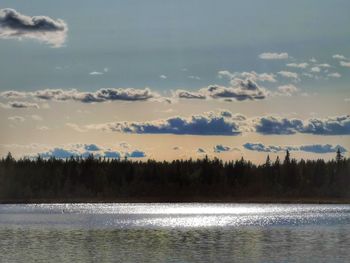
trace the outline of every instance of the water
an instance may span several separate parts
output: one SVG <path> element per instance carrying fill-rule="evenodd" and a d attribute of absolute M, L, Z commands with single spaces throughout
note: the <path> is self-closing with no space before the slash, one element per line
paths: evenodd
<path fill-rule="evenodd" d="M 0 205 L 0 262 L 350 262 L 350 205 L 285 205 L 253 204 L 199 204 L 74 204 Z"/>

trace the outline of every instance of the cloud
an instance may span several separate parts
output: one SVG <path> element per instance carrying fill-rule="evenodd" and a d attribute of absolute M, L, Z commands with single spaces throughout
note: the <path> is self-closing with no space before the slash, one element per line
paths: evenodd
<path fill-rule="evenodd" d="M 304 69 L 306 68 L 310 65 L 307 63 L 298 63 L 300 64 L 296 63 L 289 63 L 288 62 L 287 67 L 289 67 Z"/>
<path fill-rule="evenodd" d="M 347 150 L 343 147 L 339 145 L 333 146 L 329 144 L 323 144 L 325 145 L 319 144 L 308 145 L 294 146 L 277 146 L 265 145 L 261 143 L 247 143 L 243 145 L 244 148 L 251 151 L 264 152 L 271 153 L 269 152 L 275 153 L 288 150 L 291 151 L 299 151 L 315 153 L 319 154 L 334 153 L 339 149 L 342 152 L 347 152 Z"/>
<path fill-rule="evenodd" d="M 45 131 L 49 130 L 49 127 L 45 126 L 41 126 L 36 128 L 41 131 Z"/>
<path fill-rule="evenodd" d="M 256 73 L 255 71 L 245 72 L 234 72 L 232 73 L 226 70 L 223 70 L 218 72 L 218 77 L 221 78 L 226 78 L 230 80 L 233 85 L 235 84 L 235 79 L 238 78 L 245 79 L 249 79 L 256 82 L 256 81 L 267 82 L 271 82 L 273 83 L 278 81 L 275 79 L 275 75 L 271 73 Z"/>
<path fill-rule="evenodd" d="M 321 64 L 316 65 L 321 68 L 331 68 L 331 65 L 327 64 L 328 63 L 325 63 Z"/>
<path fill-rule="evenodd" d="M 286 149 L 290 150 L 290 148 L 283 147 L 279 146 L 265 146 L 264 144 L 260 143 L 245 143 L 243 146 L 245 149 L 253 151 L 262 152 L 276 152 L 285 151 Z"/>
<path fill-rule="evenodd" d="M 85 145 L 84 148 L 85 150 L 90 151 L 97 151 L 101 150 L 97 145 L 93 144 L 87 144 L 89 145 Z"/>
<path fill-rule="evenodd" d="M 42 42 L 46 43 L 54 47 L 61 47 L 65 41 L 68 28 L 67 24 L 61 19 L 56 19 L 56 20 L 46 16 L 28 16 L 20 13 L 13 9 L 7 8 L 3 9 L 0 9 L 0 38 L 7 39 L 16 39 L 20 40 L 25 39 L 33 39 Z"/>
<path fill-rule="evenodd" d="M 88 74 L 93 76 L 96 75 L 103 75 L 104 73 L 105 72 L 94 71 L 92 72 L 91 72 Z"/>
<path fill-rule="evenodd" d="M 301 151 L 316 153 L 324 154 L 325 153 L 335 153 L 338 149 L 343 153 L 348 151 L 343 147 L 339 145 L 333 146 L 329 144 L 322 145 L 320 144 L 316 144 L 314 145 L 310 145 L 300 146 L 299 149 Z"/>
<path fill-rule="evenodd" d="M 32 108 L 36 108 L 38 109 L 40 108 L 38 104 L 34 103 L 26 102 L 15 101 L 11 101 L 6 104 L 2 103 L 0 103 L 0 107 L 7 109 L 15 108 L 18 109 Z"/>
<path fill-rule="evenodd" d="M 174 94 L 172 94 L 176 97 L 183 99 L 206 99 L 206 95 L 200 92 L 195 92 L 183 90 L 176 90 Z"/>
<path fill-rule="evenodd" d="M 295 80 L 299 80 L 298 74 L 294 72 L 286 71 L 281 71 L 276 74 L 278 74 L 286 78 L 290 78 Z"/>
<path fill-rule="evenodd" d="M 344 67 L 350 67 L 350 62 L 340 61 L 340 65 Z"/>
<path fill-rule="evenodd" d="M 316 66 L 311 68 L 311 72 L 318 73 L 321 71 L 320 67 Z"/>
<path fill-rule="evenodd" d="M 332 56 L 332 58 L 340 60 L 344 60 L 348 59 L 344 56 L 339 54 L 336 54 Z"/>
<path fill-rule="evenodd" d="M 232 147 L 221 145 L 223 144 L 218 144 L 220 145 L 215 145 L 214 148 L 214 152 L 218 153 L 222 152 L 226 152 L 234 150 L 231 148 Z"/>
<path fill-rule="evenodd" d="M 65 159 L 69 158 L 73 156 L 74 157 L 80 156 L 81 154 L 73 150 L 68 150 L 61 148 L 55 148 L 51 150 L 46 152 L 40 153 L 38 154 L 43 158 L 50 158 L 52 157 L 60 159 Z"/>
<path fill-rule="evenodd" d="M 104 157 L 112 159 L 118 159 L 122 156 L 121 155 L 119 152 L 115 151 L 105 151 L 104 153 Z"/>
<path fill-rule="evenodd" d="M 270 60 L 275 60 L 288 59 L 289 56 L 288 53 L 282 52 L 284 53 L 275 53 L 265 52 L 267 53 L 263 53 L 259 55 L 260 60 L 261 59 Z"/>
<path fill-rule="evenodd" d="M 350 135 L 350 115 L 343 115 L 345 116 L 330 117 L 323 119 L 311 119 L 304 121 L 305 120 L 296 119 L 278 118 L 270 116 L 258 118 L 258 120 L 255 120 L 255 129 L 257 133 L 268 135 L 274 134 L 279 135 L 288 135 L 297 133 L 301 133 L 319 135 Z"/>
<path fill-rule="evenodd" d="M 141 158 L 146 157 L 146 153 L 140 150 L 136 150 L 126 151 L 122 150 L 120 151 L 115 149 L 105 148 L 101 146 L 94 144 L 69 144 L 71 145 L 66 145 L 58 147 L 51 148 L 46 146 L 47 150 L 38 154 L 43 158 L 48 158 L 53 157 L 61 159 L 64 159 L 72 157 L 79 157 L 86 158 L 92 155 L 96 157 L 102 157 L 114 159 L 118 159 L 122 156 L 126 156 L 132 158 Z"/>
<path fill-rule="evenodd" d="M 245 80 L 239 79 L 235 79 L 234 87 L 227 87 L 215 85 L 202 89 L 200 91 L 210 97 L 216 99 L 235 100 L 239 101 L 250 100 L 261 100 L 266 98 L 268 94 L 266 90 L 260 87 L 257 83 L 250 79 Z"/>
<path fill-rule="evenodd" d="M 198 80 L 202 79 L 198 76 L 191 75 L 187 77 L 190 79 Z"/>
<path fill-rule="evenodd" d="M 165 75 L 160 75 L 159 78 L 163 79 L 167 79 L 167 76 Z"/>
<path fill-rule="evenodd" d="M 198 154 L 203 154 L 207 152 L 202 148 L 198 148 L 197 151 Z"/>
<path fill-rule="evenodd" d="M 42 121 L 43 120 L 41 116 L 37 115 L 31 115 L 31 118 L 36 121 Z"/>
<path fill-rule="evenodd" d="M 144 101 L 159 98 L 159 95 L 148 88 L 141 89 L 125 88 L 108 88 L 104 89 L 100 89 L 94 92 L 81 92 L 74 89 L 69 90 L 55 89 L 49 89 L 39 90 L 31 92 L 24 92 L 20 93 L 23 98 L 28 97 L 43 100 L 47 100 L 64 101 L 71 100 L 78 101 L 84 103 L 102 102 L 113 101 Z M 0 96 L 4 98 L 8 98 L 13 97 L 16 91 L 7 91 L 0 94 Z"/>
<path fill-rule="evenodd" d="M 220 112 L 218 113 L 209 112 L 201 115 L 193 115 L 188 118 L 177 116 L 166 119 L 156 120 L 158 121 L 134 122 L 114 122 L 99 124 L 92 124 L 84 126 L 83 128 L 70 126 L 75 129 L 78 128 L 82 130 L 97 130 L 117 132 L 141 134 L 166 134 L 189 135 L 201 135 L 205 136 L 214 135 L 225 135 L 230 136 L 239 135 L 241 132 L 240 125 L 244 120 L 244 116 L 240 115 L 233 115 L 230 117 L 224 117 Z"/>
<path fill-rule="evenodd" d="M 334 73 L 329 73 L 327 76 L 335 78 L 340 78 L 341 76 L 341 74 L 336 72 Z"/>
<path fill-rule="evenodd" d="M 291 96 L 295 93 L 298 92 L 298 88 L 295 86 L 291 84 L 286 85 L 280 86 L 279 85 L 278 90 L 281 95 L 289 96 Z"/>
<path fill-rule="evenodd" d="M 146 156 L 145 152 L 137 150 L 135 150 L 131 152 L 126 154 L 127 157 L 134 158 L 142 158 L 146 157 Z"/>
<path fill-rule="evenodd" d="M 2 97 L 6 99 L 18 99 L 25 98 L 26 96 L 26 92 L 23 92 L 10 90 L 9 91 L 5 91 L 0 93 L 0 97 Z"/>
<path fill-rule="evenodd" d="M 16 122 L 24 122 L 25 120 L 25 118 L 21 116 L 12 116 L 8 117 L 8 120 Z"/>
<path fill-rule="evenodd" d="M 222 86 L 216 85 L 212 85 L 201 89 L 195 92 L 194 91 L 178 90 L 173 93 L 173 96 L 184 99 L 204 99 L 208 98 L 215 99 L 221 99 L 226 101 L 230 101 L 237 100 L 235 101 L 254 100 L 260 100 L 264 99 L 268 96 L 268 92 L 263 88 L 258 85 L 254 80 L 248 79 L 243 80 L 238 78 L 236 78 L 231 81 L 233 86 L 229 87 Z"/>

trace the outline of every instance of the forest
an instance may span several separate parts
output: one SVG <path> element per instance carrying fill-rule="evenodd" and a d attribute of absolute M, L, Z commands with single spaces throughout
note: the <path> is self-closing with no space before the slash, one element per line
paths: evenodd
<path fill-rule="evenodd" d="M 321 159 L 315 160 L 295 160 L 287 150 L 283 160 L 272 160 L 267 156 L 265 164 L 256 165 L 249 161 L 243 159 L 224 162 L 218 158 L 211 159 L 207 157 L 195 160 L 190 159 L 186 160 L 162 161 L 149 160 L 144 162 L 125 159 L 118 159 L 96 158 L 92 155 L 87 158 L 73 157 L 64 160 L 52 158 L 46 159 L 39 157 L 32 159 L 24 158 L 16 160 L 9 154 L 0 160 L 0 203 L 62 202 L 198 202 L 226 201 L 231 202 L 324 202 L 350 202 L 350 158 L 344 158 L 338 149 L 334 159 L 327 161 Z"/>

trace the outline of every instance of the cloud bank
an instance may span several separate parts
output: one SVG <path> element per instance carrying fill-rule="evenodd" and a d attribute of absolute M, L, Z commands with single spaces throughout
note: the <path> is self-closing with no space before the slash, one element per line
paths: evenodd
<path fill-rule="evenodd" d="M 16 39 L 20 40 L 25 39 L 33 39 L 42 42 L 46 43 L 54 47 L 61 47 L 65 41 L 68 28 L 67 24 L 63 20 L 59 19 L 53 19 L 47 16 L 28 16 L 20 13 L 13 9 L 7 8 L 3 9 L 0 9 L 0 38 L 7 39 Z"/>
<path fill-rule="evenodd" d="M 255 128 L 256 132 L 267 135 L 288 135 L 297 133 L 301 133 L 317 135 L 350 135 L 350 115 L 343 115 L 345 116 L 330 117 L 323 119 L 317 119 L 317 118 L 306 120 L 281 118 L 269 116 L 265 117 L 258 118 L 255 122 Z"/>
<path fill-rule="evenodd" d="M 261 143 L 247 143 L 243 145 L 245 149 L 253 151 L 271 153 L 275 153 L 288 150 L 291 151 L 299 151 L 315 153 L 322 154 L 331 153 L 335 153 L 338 149 L 343 153 L 348 151 L 343 147 L 339 145 L 334 146 L 329 144 L 315 144 L 311 145 L 291 146 L 277 146 L 265 145 Z"/>
<path fill-rule="evenodd" d="M 37 154 L 43 158 L 52 158 L 52 157 L 60 159 L 66 159 L 72 157 L 79 157 L 86 158 L 92 155 L 95 157 L 109 158 L 112 159 L 118 159 L 122 157 L 137 158 L 143 158 L 147 156 L 146 153 L 140 150 L 134 150 L 129 152 L 123 150 L 123 151 L 107 148 L 94 144 L 73 144 L 69 145 L 66 145 L 62 147 L 55 147 L 44 152 Z"/>
<path fill-rule="evenodd" d="M 17 98 L 31 98 L 50 101 L 52 100 L 57 101 L 66 101 L 71 100 L 80 102 L 85 103 L 92 103 L 112 101 L 145 101 L 153 99 L 159 98 L 159 95 L 148 88 L 142 89 L 124 88 L 106 88 L 104 89 L 100 89 L 94 92 L 81 92 L 75 89 L 68 90 L 58 89 L 47 89 L 30 92 L 7 91 L 0 93 L 1 97 L 6 99 Z"/>
<path fill-rule="evenodd" d="M 246 118 L 241 115 L 232 115 L 228 116 L 226 112 L 220 113 L 222 112 L 216 113 L 211 112 L 200 115 L 193 115 L 188 118 L 177 116 L 166 119 L 156 120 L 158 121 L 134 122 L 113 122 L 101 124 L 92 124 L 81 127 L 75 125 L 69 124 L 70 127 L 78 131 L 91 130 L 97 130 L 118 132 L 140 134 L 165 134 L 188 135 L 201 135 L 205 136 L 214 135 L 223 135 L 232 136 L 241 134 L 240 123 Z"/>

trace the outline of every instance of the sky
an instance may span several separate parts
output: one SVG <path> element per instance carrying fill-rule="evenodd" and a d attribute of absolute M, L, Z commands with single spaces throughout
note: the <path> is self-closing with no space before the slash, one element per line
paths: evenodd
<path fill-rule="evenodd" d="M 37 156 L 66 158 L 71 155 L 93 155 L 112 158 L 171 160 L 181 158 L 202 158 L 206 155 L 228 160 L 244 157 L 258 163 L 263 162 L 268 154 L 273 158 L 277 156 L 283 157 L 287 149 L 298 159 L 333 158 L 338 147 L 346 157 L 350 148 L 350 27 L 350 1 L 300 1 L 256 0 L 234 1 L 183 0 L 175 1 L 154 0 L 144 1 L 65 1 L 33 1 L 0 0 L 0 156 L 4 156 L 10 151 L 16 158 Z"/>

